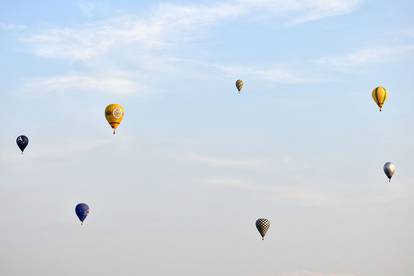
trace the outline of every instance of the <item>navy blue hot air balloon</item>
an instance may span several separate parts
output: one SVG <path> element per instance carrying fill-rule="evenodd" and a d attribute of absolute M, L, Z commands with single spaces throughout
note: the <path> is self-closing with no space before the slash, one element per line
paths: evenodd
<path fill-rule="evenodd" d="M 16 142 L 21 151 L 22 155 L 23 153 L 23 152 L 27 146 L 29 142 L 29 141 L 28 137 L 24 136 L 25 135 L 21 135 L 17 137 Z"/>
<path fill-rule="evenodd" d="M 87 204 L 83 203 L 80 203 L 76 205 L 75 210 L 76 214 L 81 222 L 81 226 L 83 223 L 83 222 L 86 218 L 89 212 L 89 206 Z"/>

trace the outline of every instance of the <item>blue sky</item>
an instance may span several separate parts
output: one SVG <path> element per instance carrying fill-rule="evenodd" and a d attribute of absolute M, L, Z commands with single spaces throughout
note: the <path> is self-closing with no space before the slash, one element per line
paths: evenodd
<path fill-rule="evenodd" d="M 412 246 L 414 225 L 410 219 L 414 207 L 413 136 L 414 103 L 412 68 L 414 57 L 414 23 L 410 12 L 414 7 L 412 1 L 322 0 L 227 0 L 219 1 L 120 1 L 2 1 L 0 12 L 0 84 L 4 123 L 0 137 L 0 212 L 2 219 L 0 234 L 0 275 L 152 275 L 365 276 L 414 275 Z M 108 103 L 121 103 L 127 112 L 115 137 L 102 115 Z M 371 99 L 371 89 L 381 84 L 389 90 L 389 98 L 381 114 Z M 92 211 L 82 228 L 75 217 L 74 208 L 79 201 L 88 203 Z M 272 223 L 265 242 L 261 241 L 253 222 L 259 217 L 268 217 Z M 395 163 L 398 171 L 390 185 L 381 169 L 387 160 Z M 14 139 L 21 134 L 28 135 L 30 143 L 24 155 L 20 155 Z M 234 83 L 238 78 L 246 81 L 242 94 L 238 96 Z"/>

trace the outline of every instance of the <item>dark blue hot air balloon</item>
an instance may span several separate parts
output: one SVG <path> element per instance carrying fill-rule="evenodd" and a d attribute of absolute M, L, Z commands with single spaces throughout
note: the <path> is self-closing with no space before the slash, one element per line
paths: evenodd
<path fill-rule="evenodd" d="M 21 151 L 22 155 L 23 153 L 23 152 L 27 146 L 29 142 L 29 141 L 28 137 L 24 136 L 25 135 L 21 135 L 17 137 L 16 142 Z"/>
<path fill-rule="evenodd" d="M 80 203 L 76 205 L 75 210 L 76 214 L 81 222 L 81 226 L 83 223 L 83 222 L 86 218 L 89 212 L 89 206 L 87 204 L 83 203 Z"/>

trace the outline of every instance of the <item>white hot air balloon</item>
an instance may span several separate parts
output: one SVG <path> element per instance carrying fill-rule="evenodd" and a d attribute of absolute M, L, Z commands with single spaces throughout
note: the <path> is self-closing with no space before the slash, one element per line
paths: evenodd
<path fill-rule="evenodd" d="M 391 180 L 391 179 L 394 174 L 396 169 L 395 165 L 391 162 L 388 162 L 384 164 L 384 172 L 388 178 L 389 180 L 390 182 Z"/>

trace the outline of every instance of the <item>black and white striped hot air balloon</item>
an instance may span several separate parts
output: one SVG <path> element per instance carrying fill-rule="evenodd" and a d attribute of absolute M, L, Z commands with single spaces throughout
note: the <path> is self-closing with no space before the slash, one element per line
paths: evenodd
<path fill-rule="evenodd" d="M 256 220 L 256 227 L 262 237 L 262 240 L 264 240 L 264 238 L 270 226 L 270 221 L 268 219 L 264 218 L 260 218 Z"/>

